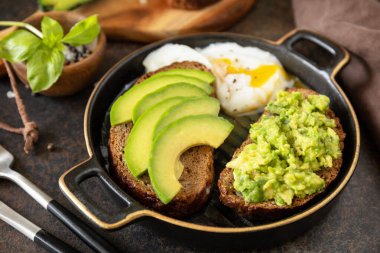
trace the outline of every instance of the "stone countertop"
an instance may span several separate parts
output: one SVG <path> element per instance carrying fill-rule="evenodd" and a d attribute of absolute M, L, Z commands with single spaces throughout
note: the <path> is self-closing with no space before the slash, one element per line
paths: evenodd
<path fill-rule="evenodd" d="M 18 171 L 37 184 L 50 195 L 79 216 L 83 218 L 73 207 L 60 191 L 58 185 L 58 180 L 61 174 L 71 167 L 87 158 L 83 132 L 83 115 L 86 103 L 93 87 L 92 85 L 82 92 L 74 96 L 63 98 L 52 98 L 41 96 L 31 96 L 30 92 L 20 85 L 20 90 L 31 119 L 38 123 L 40 131 L 40 139 L 33 154 L 27 155 L 23 153 L 23 141 L 21 136 L 10 134 L 0 130 L 0 143 L 15 155 L 14 169 Z M 290 242 L 275 246 L 267 251 L 278 252 L 380 252 L 380 183 L 380 160 L 376 149 L 367 133 L 365 126 L 361 124 L 362 137 L 361 154 L 357 169 L 350 182 L 329 214 L 317 225 L 301 236 Z M 294 27 L 290 1 L 263 0 L 258 2 L 249 15 L 227 31 L 252 35 L 274 40 L 280 37 Z M 32 200 L 28 195 L 11 182 L 0 180 L 0 199 L 21 214 L 46 230 L 84 252 L 91 252 L 88 247 L 76 238 L 69 230 Z M 138 222 L 116 232 L 97 231 L 124 251 L 141 252 L 161 251 L 166 252 L 193 252 L 202 250 L 175 240 L 173 236 L 161 235 Z M 42 252 L 41 248 L 0 220 L 0 252 Z M 35 1 L 25 0 L 9 1 L 0 0 L 0 20 L 17 20 L 22 19 L 33 13 L 37 7 Z M 10 87 L 8 79 L 3 77 L 0 81 L 0 119 L 19 127 L 21 122 L 16 112 L 16 107 L 13 100 L 5 96 Z M 127 54 L 140 47 L 141 44 L 129 42 L 109 42 L 103 67 L 97 78 L 101 77 L 106 70 Z M 52 152 L 47 151 L 47 143 L 54 143 L 56 149 Z"/>

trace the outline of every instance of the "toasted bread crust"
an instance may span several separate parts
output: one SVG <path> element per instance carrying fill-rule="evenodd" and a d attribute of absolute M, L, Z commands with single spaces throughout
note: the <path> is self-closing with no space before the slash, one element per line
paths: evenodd
<path fill-rule="evenodd" d="M 274 201 L 269 201 L 257 203 L 246 203 L 242 197 L 238 195 L 233 186 L 234 179 L 233 174 L 233 170 L 230 168 L 225 168 L 221 173 L 218 181 L 218 185 L 220 192 L 220 199 L 223 204 L 235 210 L 238 214 L 247 218 L 256 220 L 273 219 L 277 219 L 295 212 L 325 190 L 336 178 L 339 172 L 342 162 L 342 156 L 333 161 L 333 166 L 330 168 L 324 168 L 317 173 L 320 176 L 326 181 L 325 188 L 321 191 L 301 199 L 299 198 L 294 198 L 291 206 L 279 206 L 274 203 Z M 344 144 L 345 134 L 339 120 L 335 115 L 333 111 L 329 109 L 326 114 L 329 118 L 336 120 L 336 128 L 334 129 L 338 136 L 340 141 L 340 149 L 343 150 Z M 296 88 L 287 90 L 293 92 L 298 91 L 306 96 L 319 93 L 312 90 Z M 235 152 L 233 158 L 237 157 L 242 151 L 246 145 L 252 143 L 251 139 L 248 137 Z"/>
<path fill-rule="evenodd" d="M 163 67 L 155 71 L 149 72 L 140 77 L 136 82 L 137 84 L 140 83 L 146 79 L 160 72 L 172 69 L 179 69 L 177 68 L 184 69 L 197 69 L 199 70 L 211 72 L 206 66 L 200 63 L 191 61 L 185 61 L 181 62 L 176 62 L 168 66 Z"/>
<path fill-rule="evenodd" d="M 180 159 L 185 168 L 179 180 L 183 187 L 170 203 L 166 205 L 161 202 L 154 191 L 147 172 L 138 179 L 133 176 L 126 165 L 124 155 L 124 145 L 133 126 L 133 123 L 126 124 L 118 125 L 110 128 L 109 143 L 109 149 L 111 168 L 111 174 L 120 187 L 121 187 L 134 198 L 148 207 L 173 217 L 179 218 L 191 215 L 201 209 L 209 198 L 214 178 L 213 155 L 213 151 L 211 147 L 207 146 L 199 146 L 191 148 L 182 154 Z M 185 62 L 181 63 L 176 63 L 153 72 L 144 75 L 135 83 L 139 83 L 149 77 L 158 72 L 174 68 L 194 68 L 204 70 L 208 70 L 204 65 L 194 62 Z"/>

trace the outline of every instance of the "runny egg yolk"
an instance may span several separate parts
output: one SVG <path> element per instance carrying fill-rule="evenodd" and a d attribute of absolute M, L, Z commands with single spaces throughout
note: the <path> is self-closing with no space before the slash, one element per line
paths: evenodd
<path fill-rule="evenodd" d="M 247 69 L 240 67 L 235 67 L 230 59 L 226 58 L 216 59 L 216 63 L 222 63 L 223 65 L 227 65 L 227 74 L 242 74 L 247 75 L 251 77 L 250 85 L 253 87 L 259 87 L 263 85 L 275 74 L 277 70 L 280 70 L 282 74 L 285 74 L 285 72 L 282 67 L 281 67 L 277 65 L 262 65 L 255 69 Z"/>

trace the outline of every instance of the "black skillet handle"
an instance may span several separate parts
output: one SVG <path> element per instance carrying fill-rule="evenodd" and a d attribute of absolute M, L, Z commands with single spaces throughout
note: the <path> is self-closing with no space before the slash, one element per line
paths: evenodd
<path fill-rule="evenodd" d="M 279 40 L 278 43 L 283 46 L 307 64 L 320 71 L 327 71 L 331 75 L 335 75 L 340 68 L 347 63 L 349 59 L 349 55 L 347 51 L 343 47 L 339 46 L 335 43 L 327 38 L 307 30 L 294 30 Z M 329 52 L 332 57 L 331 64 L 323 68 L 319 66 L 312 60 L 308 58 L 294 49 L 294 45 L 298 42 L 303 40 L 308 41 L 317 45 L 325 50 Z"/>
<path fill-rule="evenodd" d="M 93 157 L 71 169 L 61 176 L 59 183 L 61 189 L 68 199 L 93 222 L 102 228 L 111 230 L 120 228 L 135 219 L 144 216 L 143 212 L 136 213 L 136 211 L 140 211 L 145 209 L 142 205 L 130 197 L 122 190 L 118 186 L 100 166 L 94 157 Z M 94 202 L 91 198 L 91 192 L 85 192 L 84 188 L 79 187 L 81 183 L 91 178 L 97 178 L 109 191 L 112 195 L 112 197 L 117 199 L 127 206 L 121 210 L 116 214 L 109 214 Z"/>

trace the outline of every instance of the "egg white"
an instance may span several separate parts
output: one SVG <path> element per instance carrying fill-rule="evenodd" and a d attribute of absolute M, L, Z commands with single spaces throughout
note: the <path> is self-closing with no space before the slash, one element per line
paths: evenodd
<path fill-rule="evenodd" d="M 146 72 L 156 71 L 160 68 L 170 65 L 175 62 L 192 61 L 198 62 L 204 65 L 209 68 L 211 68 L 211 63 L 201 54 L 194 49 L 188 46 L 179 44 L 165 44 L 165 45 L 156 50 L 152 52 L 145 58 L 142 65 L 146 68 Z"/>
<path fill-rule="evenodd" d="M 228 114 L 234 116 L 239 116 L 256 113 L 260 111 L 273 99 L 279 91 L 293 85 L 292 81 L 288 80 L 280 62 L 273 54 L 255 47 L 243 47 L 235 43 L 228 42 L 226 43 L 214 43 L 203 49 L 197 49 L 197 51 L 207 58 L 212 65 L 212 70 L 216 77 L 216 93 L 223 109 Z M 279 66 L 277 69 L 261 86 L 255 87 L 251 85 L 251 76 L 243 73 L 228 73 L 228 67 L 230 64 L 237 68 L 247 70 L 255 70 L 262 66 L 273 65 Z M 221 59 L 228 59 L 230 63 L 226 64 Z"/>

